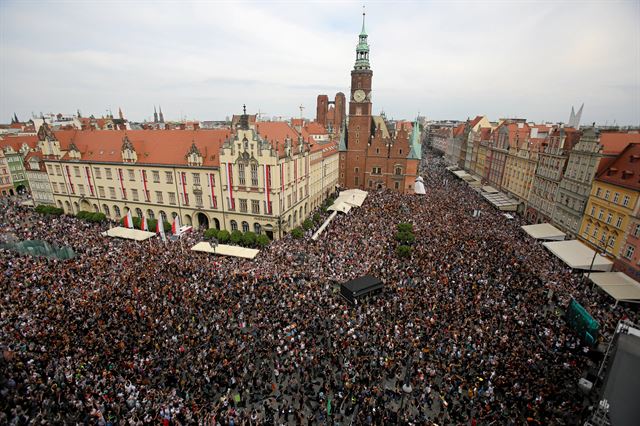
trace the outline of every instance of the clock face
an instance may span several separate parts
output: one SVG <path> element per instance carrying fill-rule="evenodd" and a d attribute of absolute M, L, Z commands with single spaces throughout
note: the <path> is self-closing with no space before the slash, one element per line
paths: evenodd
<path fill-rule="evenodd" d="M 357 102 L 362 102 L 366 97 L 365 93 L 364 91 L 359 89 L 354 92 L 354 100 Z"/>

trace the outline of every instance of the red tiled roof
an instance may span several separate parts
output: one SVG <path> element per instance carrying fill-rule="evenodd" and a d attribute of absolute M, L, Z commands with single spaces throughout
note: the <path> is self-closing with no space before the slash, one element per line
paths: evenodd
<path fill-rule="evenodd" d="M 327 132 L 324 126 L 314 121 L 307 124 L 304 128 L 310 135 L 325 135 L 328 133 Z"/>
<path fill-rule="evenodd" d="M 640 143 L 632 143 L 627 146 L 611 163 L 598 174 L 597 179 L 604 182 L 640 191 Z"/>
<path fill-rule="evenodd" d="M 61 149 L 68 150 L 72 141 L 81 152 L 83 161 L 107 162 L 122 162 L 121 150 L 124 136 L 126 135 L 134 147 L 137 155 L 137 164 L 187 165 L 186 156 L 193 142 L 197 146 L 203 158 L 203 167 L 214 167 L 219 166 L 219 150 L 221 145 L 231 134 L 230 129 L 211 129 L 211 130 L 177 131 L 155 130 L 133 130 L 123 131 L 119 130 L 105 131 L 60 131 L 54 132 L 61 145 Z M 68 154 L 62 159 L 69 159 Z"/>
<path fill-rule="evenodd" d="M 465 124 L 464 123 L 459 125 L 453 130 L 453 137 L 461 135 L 464 131 Z"/>
<path fill-rule="evenodd" d="M 483 116 L 476 116 L 470 123 L 470 127 L 472 128 L 478 124 L 483 118 Z"/>
<path fill-rule="evenodd" d="M 4 139 L 0 139 L 0 147 L 10 146 L 17 152 L 25 143 L 31 149 L 35 149 L 37 145 L 38 140 L 37 136 L 33 135 L 24 135 L 20 136 L 8 136 Z"/>
<path fill-rule="evenodd" d="M 617 154 L 623 151 L 629 143 L 640 143 L 640 133 L 602 132 L 599 140 L 603 146 L 602 153 L 605 154 Z"/>
<path fill-rule="evenodd" d="M 282 121 L 276 121 L 270 122 L 264 121 L 266 122 L 256 122 L 256 128 L 257 132 L 262 138 L 267 140 L 272 146 L 272 147 L 278 151 L 279 156 L 284 156 L 284 142 L 287 137 L 290 138 L 293 146 L 298 145 L 298 131 L 287 123 Z M 309 142 L 309 136 L 303 128 L 302 137 Z"/>
<path fill-rule="evenodd" d="M 33 151 L 27 154 L 24 159 L 24 166 L 26 170 L 33 170 L 31 169 L 30 160 L 34 157 L 36 157 L 38 161 L 38 164 L 41 164 L 44 156 L 43 156 L 42 152 L 38 151 L 33 152 Z M 39 169 L 35 171 L 40 171 Z"/>

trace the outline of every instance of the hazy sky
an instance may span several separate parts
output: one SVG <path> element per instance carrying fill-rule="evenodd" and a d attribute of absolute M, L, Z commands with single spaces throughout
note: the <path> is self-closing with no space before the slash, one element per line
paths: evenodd
<path fill-rule="evenodd" d="M 0 122 L 7 122 L 14 110 L 22 120 L 42 111 L 101 115 L 121 107 L 128 118 L 135 120 L 152 119 L 153 105 L 161 105 L 166 119 L 193 118 L 202 120 L 221 119 L 241 111 L 243 102 L 252 114 L 260 110 L 268 116 L 299 116 L 303 104 L 305 117 L 314 117 L 317 94 L 348 93 L 363 2 L 210 2 L 80 1 L 53 2 L 0 0 Z M 581 123 L 640 124 L 640 1 L 524 1 L 365 2 L 372 63 L 374 112 L 385 111 L 390 118 L 412 118 L 418 113 L 434 119 L 462 119 L 483 113 L 493 120 L 505 116 L 541 121 L 567 121 L 572 105 L 586 104 Z"/>

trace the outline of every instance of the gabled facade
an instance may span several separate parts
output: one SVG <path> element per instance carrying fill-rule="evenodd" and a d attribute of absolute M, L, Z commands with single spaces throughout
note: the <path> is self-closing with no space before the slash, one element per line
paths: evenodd
<path fill-rule="evenodd" d="M 544 139 L 536 137 L 528 137 L 517 145 L 510 147 L 506 160 L 502 184 L 502 190 L 519 201 L 518 212 L 524 214 L 529 197 L 538 162 L 538 153 Z"/>
<path fill-rule="evenodd" d="M 538 155 L 538 163 L 527 207 L 526 216 L 529 222 L 534 223 L 551 222 L 555 207 L 556 195 L 565 170 L 568 153 L 580 138 L 580 132 L 571 128 L 558 128 L 553 130 Z"/>
<path fill-rule="evenodd" d="M 0 194 L 2 197 L 15 195 L 15 193 L 7 160 L 2 149 L 0 149 Z"/>
<path fill-rule="evenodd" d="M 638 212 L 640 200 L 640 143 L 629 144 L 607 167 L 598 172 L 593 184 L 581 225 L 579 238 L 598 250 L 604 250 L 612 256 L 620 259 L 621 263 L 629 268 L 637 269 L 637 264 L 633 264 L 636 258 L 637 240 L 635 225 L 638 221 Z M 630 251 L 629 246 L 634 247 Z"/>
<path fill-rule="evenodd" d="M 614 133 L 606 132 L 600 133 L 594 128 L 590 128 L 585 131 L 580 140 L 569 153 L 567 167 L 559 187 L 553 218 L 554 224 L 572 236 L 578 236 L 582 219 L 595 175 L 600 167 L 609 163 L 625 148 L 628 143 L 640 143 L 640 133 Z"/>
<path fill-rule="evenodd" d="M 497 189 L 501 188 L 508 153 L 513 146 L 518 146 L 529 137 L 529 127 L 524 120 L 513 121 L 507 120 L 502 123 L 492 132 L 491 141 L 487 155 L 486 163 L 487 175 L 487 182 Z"/>
<path fill-rule="evenodd" d="M 46 168 L 43 160 L 43 156 L 41 152 L 37 151 L 28 153 L 25 158 L 25 170 L 30 189 L 33 202 L 35 206 L 42 205 L 55 205 L 55 201 Z"/>
<path fill-rule="evenodd" d="M 0 141 L 0 147 L 3 151 L 7 164 L 13 186 L 14 192 L 18 194 L 28 193 L 30 191 L 29 187 L 29 183 L 24 165 L 24 160 L 28 153 L 35 149 L 37 140 L 36 136 L 8 136 Z"/>

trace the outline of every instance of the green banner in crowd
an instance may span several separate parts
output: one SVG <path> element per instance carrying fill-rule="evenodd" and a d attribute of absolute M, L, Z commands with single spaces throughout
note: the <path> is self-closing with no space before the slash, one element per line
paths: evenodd
<path fill-rule="evenodd" d="M 62 260 L 67 260 L 75 257 L 75 253 L 71 247 L 67 246 L 63 247 L 59 247 L 42 240 L 24 240 L 26 241 L 8 242 L 0 244 L 1 249 L 9 250 L 33 256 L 40 256 Z"/>

